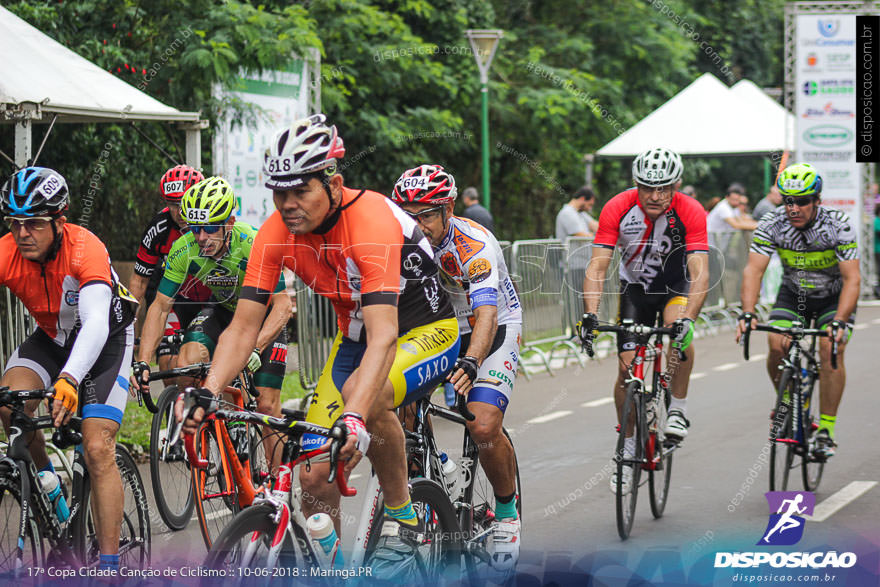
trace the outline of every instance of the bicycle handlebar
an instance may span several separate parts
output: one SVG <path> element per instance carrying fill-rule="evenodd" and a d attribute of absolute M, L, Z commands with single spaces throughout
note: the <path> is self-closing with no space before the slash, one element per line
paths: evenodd
<path fill-rule="evenodd" d="M 467 408 L 467 402 L 464 396 L 460 394 L 456 393 L 456 409 L 462 416 L 466 421 L 474 421 L 477 417 Z"/>
<path fill-rule="evenodd" d="M 23 406 L 28 401 L 45 399 L 49 400 L 54 398 L 54 390 L 50 389 L 18 390 L 11 391 L 6 387 L 0 387 L 0 407 L 13 406 L 11 407 Z M 60 449 L 64 449 L 82 443 L 81 424 L 81 418 L 73 415 L 68 422 L 55 430 L 52 437 L 53 444 Z M 21 414 L 29 420 L 34 429 L 50 428 L 54 426 L 54 420 L 51 415 L 36 417 L 31 417 Z"/>
<path fill-rule="evenodd" d="M 668 327 L 657 327 L 634 323 L 627 323 L 625 324 L 612 324 L 600 325 L 595 329 L 600 332 L 629 333 L 646 339 L 655 335 L 666 335 L 672 337 L 675 335 L 675 329 Z M 679 348 L 677 348 L 679 360 L 683 362 L 687 360 L 686 354 Z"/>
<path fill-rule="evenodd" d="M 799 326 L 783 327 L 768 324 L 754 323 L 754 328 L 745 328 L 742 339 L 744 359 L 749 361 L 749 351 L 750 335 L 752 330 L 762 331 L 790 336 L 795 342 L 809 336 L 826 337 L 830 337 L 826 329 L 814 328 L 804 328 Z M 832 369 L 837 369 L 838 342 L 836 338 L 832 338 L 831 345 L 831 363 Z"/>

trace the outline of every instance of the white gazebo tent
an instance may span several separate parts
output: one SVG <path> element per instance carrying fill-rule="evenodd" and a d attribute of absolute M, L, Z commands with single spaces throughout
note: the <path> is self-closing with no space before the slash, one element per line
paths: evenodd
<path fill-rule="evenodd" d="M 4 57 L 0 64 L 0 123 L 15 123 L 15 164 L 23 167 L 32 156 L 32 123 L 59 121 L 72 123 L 153 121 L 158 122 L 177 122 L 186 133 L 186 163 L 200 168 L 200 130 L 207 127 L 207 121 L 201 121 L 199 112 L 183 112 L 164 104 L 109 73 L 57 42 L 6 9 L 0 6 L 0 52 Z"/>
<path fill-rule="evenodd" d="M 615 158 L 632 157 L 652 146 L 665 146 L 684 156 L 760 155 L 793 149 L 794 117 L 750 81 L 743 80 L 730 89 L 712 74 L 706 73 L 628 130 L 598 150 L 596 156 Z"/>

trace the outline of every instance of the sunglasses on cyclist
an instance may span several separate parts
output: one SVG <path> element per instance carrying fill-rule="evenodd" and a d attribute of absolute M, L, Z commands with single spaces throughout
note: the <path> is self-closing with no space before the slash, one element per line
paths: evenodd
<path fill-rule="evenodd" d="M 214 225 L 203 225 L 189 224 L 188 227 L 190 232 L 197 236 L 203 231 L 208 234 L 214 234 L 220 230 L 224 225 L 220 224 Z"/>
<path fill-rule="evenodd" d="M 11 231 L 18 232 L 23 225 L 28 232 L 41 231 L 47 229 L 53 218 L 43 216 L 39 217 L 21 218 L 7 216 L 3 219 Z"/>
<path fill-rule="evenodd" d="M 783 199 L 785 206 L 804 207 L 814 203 L 814 197 L 803 197 L 799 198 L 787 197 Z"/>
<path fill-rule="evenodd" d="M 406 211 L 406 214 L 412 218 L 417 222 L 429 222 L 439 218 L 445 207 L 443 204 L 435 207 L 429 208 L 416 213 Z"/>

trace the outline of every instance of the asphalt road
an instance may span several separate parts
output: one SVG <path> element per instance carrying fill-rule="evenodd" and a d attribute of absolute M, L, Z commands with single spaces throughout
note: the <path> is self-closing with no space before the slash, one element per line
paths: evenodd
<path fill-rule="evenodd" d="M 649 580 L 733 585 L 735 569 L 710 569 L 716 552 L 762 550 L 755 546 L 768 524 L 768 506 L 763 494 L 768 490 L 767 435 L 773 396 L 764 366 L 765 335 L 753 336 L 751 362 L 745 362 L 729 331 L 696 341 L 697 355 L 691 381 L 688 408 L 690 435 L 675 454 L 669 501 L 663 519 L 654 520 L 649 510 L 647 485 L 642 487 L 631 538 L 622 543 L 616 532 L 613 494 L 609 491 L 610 460 L 616 440 L 614 407 L 610 395 L 616 371 L 615 357 L 589 362 L 585 370 L 573 364 L 552 376 L 541 374 L 517 379 L 514 398 L 504 420 L 515 442 L 522 479 L 524 508 L 520 584 L 575 583 L 589 572 L 598 584 L 625 584 L 635 568 Z M 838 453 L 828 464 L 815 500 L 821 510 L 836 502 L 842 506 L 822 521 L 810 521 L 796 550 L 854 550 L 877 577 L 877 553 L 880 548 L 880 488 L 870 484 L 880 481 L 880 451 L 876 450 L 878 373 L 874 372 L 880 347 L 880 307 L 870 306 L 858 310 L 857 329 L 846 353 L 848 382 L 837 420 Z M 158 566 L 201 562 L 205 552 L 195 519 L 184 532 L 170 533 L 155 515 L 153 525 L 153 560 Z M 459 449 L 459 432 L 442 422 L 440 435 L 454 459 Z M 345 512 L 353 517 L 360 511 L 360 497 L 344 500 Z M 353 485 L 362 490 L 368 465 L 359 466 Z M 343 528 L 344 545 L 354 531 L 353 521 Z M 862 584 L 861 575 L 850 574 L 850 580 L 835 584 Z M 802 490 L 798 470 L 789 489 Z M 144 483 L 149 483 L 149 468 L 143 466 Z"/>

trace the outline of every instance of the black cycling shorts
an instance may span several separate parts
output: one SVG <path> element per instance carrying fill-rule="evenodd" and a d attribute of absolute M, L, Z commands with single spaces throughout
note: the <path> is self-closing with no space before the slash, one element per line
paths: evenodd
<path fill-rule="evenodd" d="M 199 302 L 191 302 L 176 300 L 166 321 L 164 335 L 157 349 L 157 357 L 170 356 L 176 353 L 180 349 L 174 349 L 165 337 L 174 335 L 176 330 L 186 330 L 192 321 L 203 307 L 203 303 Z"/>
<path fill-rule="evenodd" d="M 793 321 L 798 320 L 806 327 L 810 327 L 814 319 L 816 328 L 823 328 L 831 322 L 836 314 L 839 300 L 839 294 L 833 296 L 812 299 L 803 295 L 799 298 L 798 294 L 783 283 L 780 289 L 769 316 L 769 322 L 775 326 L 784 327 L 790 327 Z M 847 321 L 850 326 L 854 325 L 855 311 Z"/>
<path fill-rule="evenodd" d="M 687 286 L 680 288 L 668 288 L 666 292 L 660 293 L 646 293 L 642 284 L 622 282 L 621 287 L 618 315 L 618 323 L 625 319 L 629 319 L 636 323 L 651 326 L 657 326 L 661 321 L 665 308 L 672 305 L 687 306 L 688 297 L 676 291 L 687 291 Z M 617 333 L 617 344 L 618 352 L 635 350 L 636 344 L 636 336 L 630 333 Z"/>
<path fill-rule="evenodd" d="M 82 418 L 102 418 L 109 419 L 121 424 L 128 395 L 134 338 L 133 326 L 129 325 L 124 329 L 109 336 L 96 361 L 79 386 L 79 405 Z M 25 367 L 36 373 L 40 377 L 45 388 L 49 388 L 58 377 L 70 354 L 70 349 L 58 345 L 42 330 L 38 328 L 11 354 L 6 366 L 6 372 L 14 367 Z"/>
<path fill-rule="evenodd" d="M 191 341 L 198 342 L 205 346 L 212 356 L 221 333 L 227 328 L 233 317 L 233 312 L 218 305 L 203 308 L 191 322 L 184 335 L 184 344 Z M 286 329 L 282 328 L 275 341 L 264 349 L 261 354 L 262 367 L 254 374 L 254 382 L 255 386 L 280 389 L 286 372 L 287 352 L 288 348 L 287 341 Z"/>

